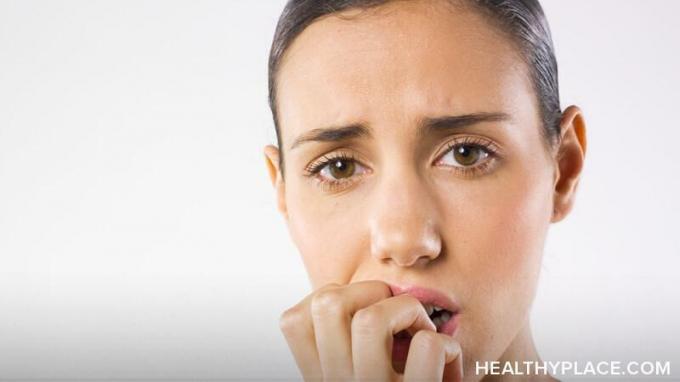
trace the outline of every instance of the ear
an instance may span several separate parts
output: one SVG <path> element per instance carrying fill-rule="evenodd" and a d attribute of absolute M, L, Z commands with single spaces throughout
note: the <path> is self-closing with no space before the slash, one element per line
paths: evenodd
<path fill-rule="evenodd" d="M 280 153 L 278 148 L 273 145 L 267 145 L 264 149 L 265 160 L 270 180 L 276 191 L 277 205 L 279 211 L 284 217 L 286 219 L 288 218 L 285 197 L 285 185 L 279 164 Z"/>
<path fill-rule="evenodd" d="M 553 214 L 551 222 L 557 222 L 562 220 L 572 209 L 579 180 L 584 164 L 587 143 L 586 140 L 586 127 L 582 112 L 577 106 L 570 106 L 563 112 L 560 124 L 560 131 L 561 136 L 555 157 L 555 170 L 553 209 Z"/>

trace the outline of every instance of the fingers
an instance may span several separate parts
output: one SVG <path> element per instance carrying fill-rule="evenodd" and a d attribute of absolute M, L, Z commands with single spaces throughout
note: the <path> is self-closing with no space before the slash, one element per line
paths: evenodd
<path fill-rule="evenodd" d="M 298 368 L 306 380 L 321 380 L 323 377 L 318 354 L 316 347 L 313 323 L 310 311 L 310 303 L 315 294 L 330 288 L 338 287 L 340 285 L 334 284 L 330 284 L 318 289 L 315 293 L 307 296 L 296 305 L 286 310 L 281 316 L 279 321 L 280 329 L 284 335 Z"/>
<path fill-rule="evenodd" d="M 404 381 L 408 382 L 413 381 L 462 381 L 463 376 L 462 359 L 462 354 L 460 346 L 453 338 L 445 334 L 429 331 L 418 331 L 411 341 L 404 373 Z"/>
<path fill-rule="evenodd" d="M 351 323 L 351 343 L 355 377 L 359 380 L 395 380 L 396 374 L 392 367 L 392 355 L 393 335 L 402 330 L 407 330 L 413 334 L 418 330 L 436 332 L 436 328 L 430 319 L 421 303 L 414 297 L 405 294 L 383 300 L 356 312 Z"/>
<path fill-rule="evenodd" d="M 349 380 L 353 378 L 353 367 L 351 337 L 351 323 L 353 314 L 360 309 L 392 296 L 388 285 L 382 282 L 374 281 L 363 281 L 340 287 L 330 288 L 316 294 L 311 301 L 311 308 L 316 344 L 322 372 L 325 378 L 336 380 Z"/>
<path fill-rule="evenodd" d="M 306 380 L 336 379 L 345 379 L 352 378 L 353 370 L 351 350 L 351 320 L 355 311 L 392 296 L 388 285 L 380 281 L 363 281 L 347 285 L 329 284 L 316 290 L 293 307 L 284 312 L 280 320 L 280 327 L 292 352 L 298 367 Z"/>
<path fill-rule="evenodd" d="M 380 281 L 365 281 L 347 285 L 329 284 L 312 293 L 281 316 L 280 325 L 298 367 L 306 380 L 398 380 L 400 376 L 392 369 L 392 356 L 393 336 L 404 329 L 413 335 L 405 367 L 404 380 L 437 380 L 462 381 L 462 357 L 460 347 L 450 336 L 438 333 L 421 303 L 415 298 L 408 295 L 392 296 L 388 285 Z"/>

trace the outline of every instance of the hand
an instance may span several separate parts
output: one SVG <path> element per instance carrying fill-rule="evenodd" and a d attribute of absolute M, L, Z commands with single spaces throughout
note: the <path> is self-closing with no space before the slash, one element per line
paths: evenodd
<path fill-rule="evenodd" d="M 436 328 L 421 303 L 415 297 L 404 294 L 393 297 L 389 285 L 380 281 L 364 281 L 346 285 L 329 284 L 310 294 L 297 304 L 283 313 L 280 320 L 280 326 L 305 381 L 322 380 L 420 381 L 462 380 L 462 357 L 460 345 L 450 336 L 436 332 Z M 396 372 L 392 365 L 392 354 L 393 336 L 403 330 L 407 331 L 412 337 L 403 375 Z"/>

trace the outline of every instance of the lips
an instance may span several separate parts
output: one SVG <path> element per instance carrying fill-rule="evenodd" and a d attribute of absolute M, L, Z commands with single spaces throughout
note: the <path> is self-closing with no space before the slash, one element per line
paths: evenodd
<path fill-rule="evenodd" d="M 458 322 L 459 307 L 455 300 L 444 293 L 437 290 L 415 286 L 399 286 L 390 284 L 391 293 L 395 296 L 405 294 L 412 296 L 419 300 L 426 310 L 428 314 L 437 328 L 437 332 L 443 333 L 453 336 L 457 326 L 453 324 Z"/>

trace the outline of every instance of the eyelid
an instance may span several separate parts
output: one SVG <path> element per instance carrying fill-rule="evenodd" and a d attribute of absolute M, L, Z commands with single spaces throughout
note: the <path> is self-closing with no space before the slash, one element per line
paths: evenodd
<path fill-rule="evenodd" d="M 321 170 L 331 162 L 337 160 L 343 160 L 352 161 L 356 164 L 362 167 L 369 168 L 363 164 L 361 160 L 357 159 L 356 155 L 352 152 L 338 151 L 334 151 L 329 153 L 324 154 L 310 162 L 304 169 L 305 175 L 310 176 L 314 176 L 318 174 Z"/>
<path fill-rule="evenodd" d="M 501 147 L 492 140 L 488 138 L 476 136 L 465 136 L 463 137 L 455 137 L 458 139 L 453 139 L 446 142 L 444 151 L 436 157 L 434 166 L 441 168 L 445 171 L 455 173 L 456 176 L 465 179 L 474 179 L 490 173 L 495 170 L 505 157 L 501 151 Z M 459 166 L 448 164 L 440 164 L 444 159 L 448 155 L 458 146 L 467 145 L 476 147 L 482 150 L 487 154 L 484 159 L 470 166 Z"/>
<path fill-rule="evenodd" d="M 456 136 L 452 139 L 446 142 L 443 149 L 441 149 L 439 154 L 435 156 L 435 163 L 439 162 L 442 158 L 457 146 L 462 145 L 468 145 L 480 147 L 487 152 L 493 157 L 502 157 L 502 148 L 492 140 L 484 137 L 467 135 L 462 137 Z"/>
<path fill-rule="evenodd" d="M 345 190 L 349 187 L 354 184 L 370 172 L 370 168 L 357 159 L 353 153 L 341 152 L 337 151 L 325 154 L 309 163 L 304 170 L 305 176 L 311 178 L 312 181 L 325 192 L 339 192 Z M 337 179 L 330 178 L 320 175 L 332 162 L 338 160 L 345 160 L 354 162 L 354 164 L 364 170 L 347 178 Z"/>

